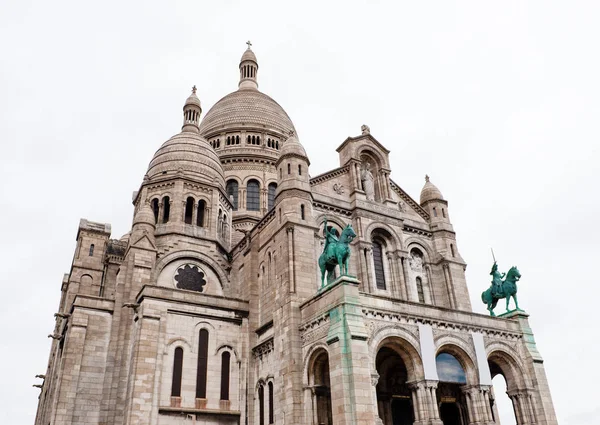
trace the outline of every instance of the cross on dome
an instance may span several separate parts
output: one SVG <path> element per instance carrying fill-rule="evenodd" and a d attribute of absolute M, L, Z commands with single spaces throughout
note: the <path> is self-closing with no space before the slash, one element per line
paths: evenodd
<path fill-rule="evenodd" d="M 251 49 L 252 43 L 249 41 L 247 41 L 246 44 L 248 45 L 248 49 Z"/>
<path fill-rule="evenodd" d="M 197 88 L 195 85 L 192 87 L 192 93 L 196 94 Z"/>

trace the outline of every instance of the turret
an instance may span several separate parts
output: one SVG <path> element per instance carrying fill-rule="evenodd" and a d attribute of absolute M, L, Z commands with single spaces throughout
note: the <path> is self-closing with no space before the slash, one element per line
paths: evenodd
<path fill-rule="evenodd" d="M 430 180 L 429 176 L 426 174 L 425 179 L 426 182 L 421 192 L 420 199 L 421 207 L 427 211 L 430 216 L 430 221 L 432 226 L 442 227 L 446 230 L 453 231 L 448 212 L 448 202 L 443 197 L 440 191 Z"/>
<path fill-rule="evenodd" d="M 202 111 L 200 101 L 196 94 L 196 86 L 193 86 L 191 95 L 187 99 L 184 105 L 183 109 L 184 115 L 184 119 L 182 129 L 183 132 L 191 132 L 198 133 L 201 113 Z"/>
<path fill-rule="evenodd" d="M 295 216 L 301 220 L 305 220 L 312 215 L 312 198 L 308 172 L 308 168 L 310 163 L 305 150 L 298 140 L 293 130 L 281 149 L 281 154 L 276 163 L 276 167 L 278 174 L 278 183 L 275 201 L 275 207 L 280 208 L 283 214 Z M 283 202 L 287 200 L 292 200 L 292 202 Z"/>
<path fill-rule="evenodd" d="M 239 89 L 258 89 L 257 77 L 258 65 L 256 57 L 254 53 L 251 49 L 252 44 L 248 41 L 247 43 L 248 47 L 244 53 L 240 61 L 239 68 L 240 72 L 240 76 Z"/>

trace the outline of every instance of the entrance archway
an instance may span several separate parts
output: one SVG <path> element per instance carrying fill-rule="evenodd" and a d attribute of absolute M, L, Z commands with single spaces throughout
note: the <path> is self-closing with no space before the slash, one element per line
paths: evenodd
<path fill-rule="evenodd" d="M 313 416 L 313 425 L 333 425 L 332 415 L 331 392 L 328 352 L 323 349 L 314 354 L 308 370 L 308 381 L 311 388 Z"/>
<path fill-rule="evenodd" d="M 414 422 L 414 414 L 411 396 L 411 391 L 407 384 L 408 376 L 408 372 L 404 362 L 398 353 L 391 348 L 384 346 L 378 351 L 376 359 L 376 366 L 379 377 L 378 383 L 376 388 L 378 405 L 379 415 L 385 425 L 412 425 Z"/>
<path fill-rule="evenodd" d="M 439 404 L 440 418 L 444 425 L 464 425 L 468 424 L 466 400 L 461 388 L 467 381 L 465 370 L 457 358 L 453 355 L 447 352 L 440 352 L 436 358 L 436 365 L 439 381 L 437 392 L 437 399 Z"/>

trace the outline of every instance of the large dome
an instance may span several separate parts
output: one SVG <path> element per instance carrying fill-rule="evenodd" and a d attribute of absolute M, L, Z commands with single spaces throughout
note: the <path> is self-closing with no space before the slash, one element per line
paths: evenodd
<path fill-rule="evenodd" d="M 296 131 L 290 118 L 280 105 L 269 96 L 255 89 L 241 89 L 222 98 L 210 109 L 203 119 L 200 125 L 200 133 L 207 138 L 211 137 L 218 133 L 232 129 L 244 128 L 260 130 L 270 130 L 283 137 L 287 136 L 292 130 Z"/>
<path fill-rule="evenodd" d="M 150 180 L 161 177 L 162 175 L 169 176 L 180 173 L 192 179 L 220 185 L 221 187 L 225 187 L 223 172 L 219 158 L 206 140 L 196 133 L 184 131 L 174 136 L 167 141 L 158 149 L 149 165 L 147 175 Z"/>

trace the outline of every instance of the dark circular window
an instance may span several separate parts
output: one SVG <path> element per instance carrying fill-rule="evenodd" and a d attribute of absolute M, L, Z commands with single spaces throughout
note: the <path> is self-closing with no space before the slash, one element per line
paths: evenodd
<path fill-rule="evenodd" d="M 187 264 L 177 269 L 176 273 L 174 278 L 177 283 L 177 288 L 182 289 L 190 290 L 199 292 L 203 292 L 203 288 L 206 283 L 205 276 L 204 272 L 200 270 L 196 265 Z"/>

